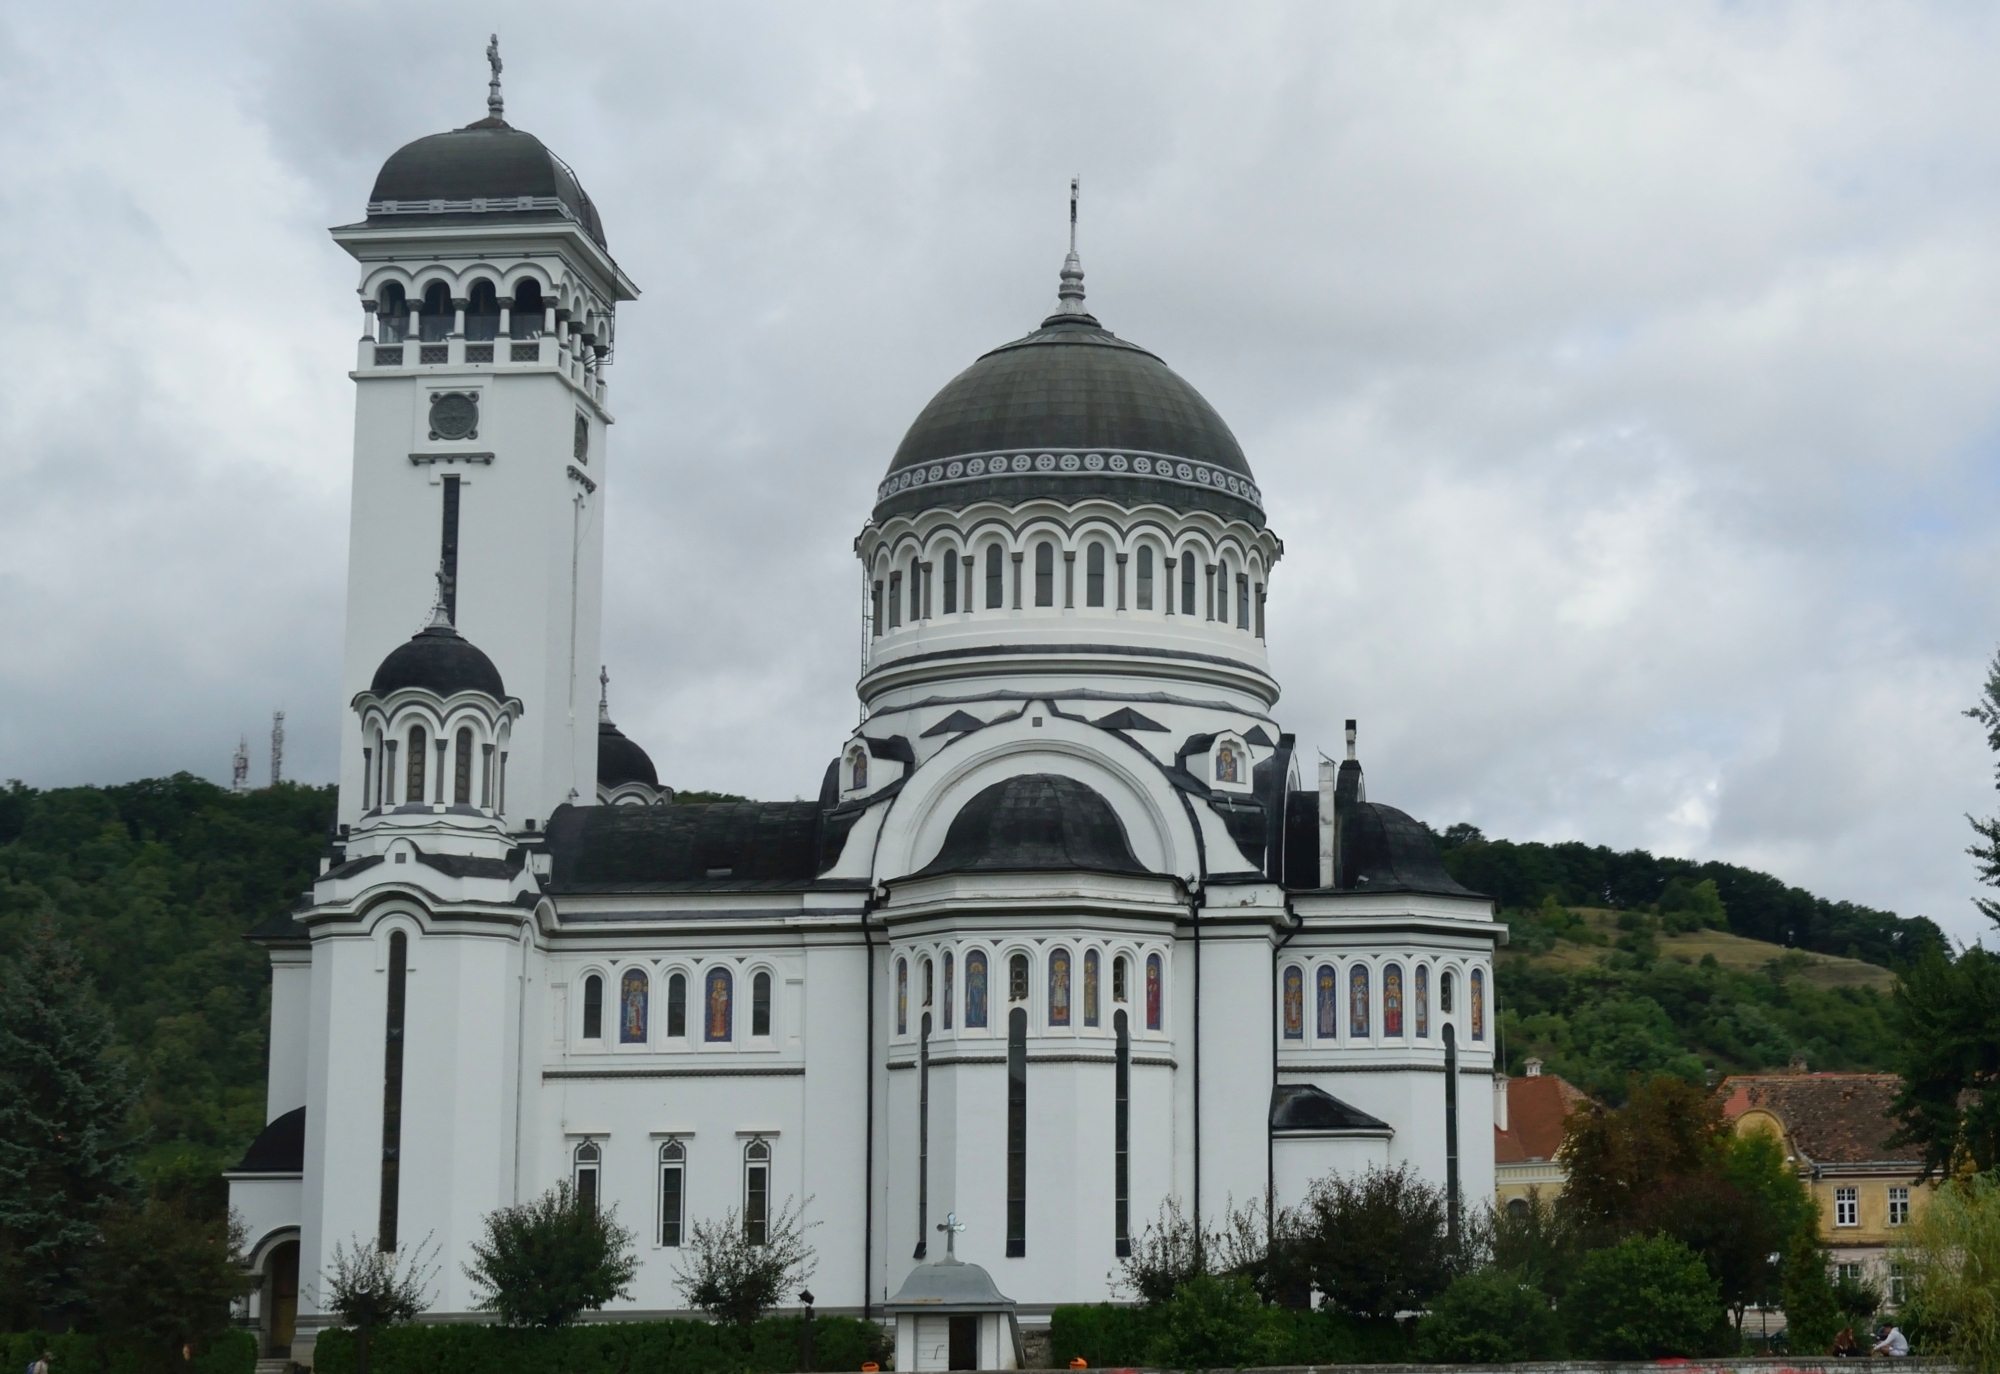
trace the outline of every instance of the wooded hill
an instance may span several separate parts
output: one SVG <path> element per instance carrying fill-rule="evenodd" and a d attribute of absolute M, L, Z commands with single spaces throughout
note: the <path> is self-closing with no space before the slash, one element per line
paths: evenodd
<path fill-rule="evenodd" d="M 1444 835 L 1446 863 L 1462 883 L 1500 898 L 1515 939 L 1501 960 L 1498 993 L 1505 1052 L 1515 1072 L 1530 1053 L 1583 1087 L 1618 1100 L 1628 1071 L 1663 1069 L 1700 1081 L 1710 1072 L 1781 1066 L 1798 1050 L 1820 1068 L 1884 1068 L 1890 1048 L 1881 985 L 1893 963 L 1944 938 L 1932 923 L 1818 898 L 1754 870 L 1570 845 L 1513 845 L 1459 825 Z M 241 938 L 250 927 L 293 904 L 314 875 L 333 815 L 334 788 L 288 784 L 237 795 L 186 774 L 114 786 L 36 790 L 15 782 L 0 790 L 0 958 L 11 957 L 34 922 L 45 916 L 79 949 L 118 1044 L 146 1085 L 139 1111 L 149 1142 L 145 1168 L 217 1169 L 232 1164 L 262 1124 L 269 973 L 262 953 Z"/>

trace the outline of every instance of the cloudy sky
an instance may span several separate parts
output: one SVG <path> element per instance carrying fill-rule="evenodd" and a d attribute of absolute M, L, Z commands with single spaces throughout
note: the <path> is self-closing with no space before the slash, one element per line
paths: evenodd
<path fill-rule="evenodd" d="M 1993 807 L 1991 759 L 1966 707 L 2000 638 L 2000 117 L 2000 23 L 1984 7 L 1899 5 L 956 4 L 55 6 L 10 0 L 0 10 L 0 244 L 11 266 L 0 424 L 0 774 L 47 786 L 191 770 L 223 781 L 240 734 L 260 756 L 271 710 L 287 710 L 289 773 L 332 776 L 350 445 L 355 270 L 324 229 L 359 217 L 377 166 L 400 143 L 483 115 L 486 33 L 501 32 L 509 117 L 567 157 L 601 206 L 615 255 L 645 291 L 619 322 L 606 633 L 617 717 L 674 783 L 783 798 L 810 792 L 853 716 L 858 623 L 851 543 L 900 434 L 931 394 L 981 351 L 1031 328 L 1053 301 L 1070 175 L 1082 175 L 1089 300 L 1107 326 L 1158 351 L 1220 409 L 1248 452 L 1288 550 L 1272 584 L 1271 640 L 1286 722 L 1306 747 L 1336 748 L 1341 718 L 1359 716 L 1373 793 L 1437 824 L 1727 859 L 1977 936 L 1963 812 Z"/>

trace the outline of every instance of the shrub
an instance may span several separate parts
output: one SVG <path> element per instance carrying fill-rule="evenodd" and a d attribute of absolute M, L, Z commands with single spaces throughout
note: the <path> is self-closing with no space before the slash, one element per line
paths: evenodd
<path fill-rule="evenodd" d="M 1584 1358 L 1633 1360 L 1720 1353 L 1734 1346 L 1716 1283 L 1703 1261 L 1683 1244 L 1671 1238 L 1634 1236 L 1583 1257 L 1564 1305 L 1571 1351 Z"/>
<path fill-rule="evenodd" d="M 139 1356 L 134 1348 L 87 1335 L 47 1336 L 35 1332 L 0 1335 L 0 1370 L 20 1371 L 47 1349 L 54 1374 L 144 1374 Z M 206 1345 L 198 1344 L 194 1360 L 181 1367 L 189 1374 L 254 1374 L 258 1356 L 257 1338 L 245 1330 L 228 1330 Z"/>
<path fill-rule="evenodd" d="M 626 1288 L 637 1271 L 632 1232 L 618 1224 L 614 1208 L 601 1208 L 577 1197 L 566 1180 L 535 1199 L 488 1213 L 484 1239 L 473 1244 L 474 1263 L 463 1267 L 466 1275 L 486 1290 L 477 1301 L 479 1309 L 493 1312 L 509 1325 L 555 1327 L 570 1325 L 582 1311 L 601 1309 L 609 1300 L 630 1296 Z"/>
<path fill-rule="evenodd" d="M 1360 1319 L 1325 1306 L 1318 1311 L 1264 1305 L 1257 1308 L 1254 1326 L 1246 1320 L 1235 1329 L 1241 1345 L 1224 1350 L 1226 1366 L 1261 1365 L 1293 1366 L 1400 1363 L 1411 1357 L 1407 1333 L 1392 1319 Z M 1059 1368 L 1080 1356 L 1094 1369 L 1145 1366 L 1170 1342 L 1168 1304 L 1139 1307 L 1100 1305 L 1057 1306 L 1051 1319 L 1051 1359 Z M 1184 1312 L 1179 1320 L 1183 1337 L 1196 1324 L 1193 1313 Z M 1205 1280 L 1203 1284 L 1242 1284 L 1241 1280 Z"/>
<path fill-rule="evenodd" d="M 1447 1204 L 1443 1189 L 1424 1181 L 1408 1163 L 1394 1169 L 1372 1167 L 1361 1177 L 1335 1174 L 1314 1182 L 1300 1207 L 1283 1215 L 1270 1261 L 1277 1288 L 1304 1292 L 1308 1283 L 1316 1285 L 1337 1308 L 1360 1316 L 1389 1317 L 1398 1311 L 1420 1307 L 1449 1285 L 1454 1257 L 1447 1240 Z"/>
<path fill-rule="evenodd" d="M 689 1304 L 720 1320 L 747 1327 L 809 1281 L 814 1268 L 814 1252 L 804 1239 L 804 1232 L 815 1224 L 803 1222 L 803 1208 L 811 1202 L 810 1196 L 803 1204 L 791 1201 L 767 1218 L 762 1239 L 753 1238 L 738 1210 L 731 1208 L 719 1222 L 698 1221 L 692 1226 L 683 1261 L 691 1266 L 676 1273 L 676 1285 Z"/>
<path fill-rule="evenodd" d="M 117 1343 L 133 1350 L 142 1369 L 179 1369 L 183 1347 L 208 1348 L 229 1329 L 230 1303 L 254 1286 L 240 1263 L 245 1228 L 231 1216 L 202 1216 L 183 1198 L 151 1197 L 141 1207 L 117 1202 L 103 1213 L 102 1242 L 87 1254 L 83 1268 L 84 1288 L 101 1330 Z"/>
<path fill-rule="evenodd" d="M 1433 1306 L 1430 1315 L 1420 1323 L 1418 1341 L 1421 1358 L 1442 1363 L 1518 1362 L 1559 1358 L 1563 1348 L 1561 1325 L 1545 1294 L 1522 1273 L 1500 1269 L 1489 1269 L 1458 1277 Z"/>
<path fill-rule="evenodd" d="M 1264 1309 L 1248 1279 L 1201 1275 L 1182 1284 L 1169 1301 L 1159 1307 L 1159 1326 L 1148 1348 L 1147 1364 L 1164 1369 L 1206 1369 L 1279 1363 L 1276 1353 L 1266 1349 Z"/>
<path fill-rule="evenodd" d="M 788 1374 L 799 1371 L 800 1318 L 765 1318 L 746 1329 L 696 1320 L 640 1322 L 592 1321 L 561 1328 L 525 1328 L 459 1324 L 411 1325 L 376 1332 L 373 1342 L 374 1374 L 574 1374 Z M 887 1367 L 894 1343 L 879 1325 L 845 1317 L 821 1317 L 814 1320 L 814 1369 L 851 1372 L 870 1360 Z M 323 1331 L 315 1348 L 315 1374 L 356 1374 L 356 1339 L 352 1330 Z M 250 1374 L 232 1370 L 215 1374 Z"/>
<path fill-rule="evenodd" d="M 1945 1183 L 1937 1189 L 1897 1254 L 1910 1276 L 1911 1297 L 1903 1313 L 1909 1328 L 1920 1332 L 1927 1347 L 1941 1347 L 1965 1370 L 1986 1374 L 2000 1370 L 2000 1182 L 1990 1173 Z"/>

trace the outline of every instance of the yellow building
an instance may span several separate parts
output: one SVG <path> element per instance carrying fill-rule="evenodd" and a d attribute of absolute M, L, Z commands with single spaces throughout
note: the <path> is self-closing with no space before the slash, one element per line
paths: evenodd
<path fill-rule="evenodd" d="M 1551 1202 L 1562 1190 L 1567 1174 L 1555 1157 L 1562 1141 L 1566 1116 L 1588 1097 L 1559 1076 L 1542 1074 L 1542 1061 L 1529 1058 L 1524 1077 L 1496 1079 L 1495 1124 L 1496 1205 L 1525 1207 L 1531 1191 Z"/>
<path fill-rule="evenodd" d="M 1819 1205 L 1821 1233 L 1840 1272 L 1875 1283 L 1892 1306 L 1902 1300 L 1902 1282 L 1888 1259 L 1888 1249 L 1928 1200 L 1929 1186 L 1918 1183 L 1923 1151 L 1913 1146 L 1892 1147 L 1884 1143 L 1897 1126 L 1886 1113 L 1900 1083 L 1893 1074 L 1810 1073 L 1796 1060 L 1792 1073 L 1730 1076 L 1718 1088 L 1724 1115 L 1736 1132 L 1764 1131 L 1778 1136 Z"/>

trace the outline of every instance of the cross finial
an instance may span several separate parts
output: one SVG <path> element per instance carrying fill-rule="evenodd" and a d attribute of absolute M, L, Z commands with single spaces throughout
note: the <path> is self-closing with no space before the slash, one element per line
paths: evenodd
<path fill-rule="evenodd" d="M 1084 277 L 1076 247 L 1077 221 L 1080 178 L 1072 177 L 1070 211 L 1070 242 L 1069 251 L 1060 274 L 1057 314 L 1052 320 L 1068 315 L 1088 318 L 1084 303 Z"/>
<path fill-rule="evenodd" d="M 491 71 L 488 101 L 489 117 L 498 120 L 503 118 L 504 104 L 501 92 L 501 75 L 503 64 L 499 53 L 497 33 L 490 35 L 486 55 Z"/>
<path fill-rule="evenodd" d="M 600 683 L 600 722 L 609 723 L 608 706 L 608 667 L 601 664 L 599 677 Z"/>
<path fill-rule="evenodd" d="M 1071 254 L 1076 254 L 1076 245 L 1080 176 L 1073 176 L 1071 185 L 1070 208 L 1070 240 L 1069 249 Z"/>
<path fill-rule="evenodd" d="M 947 1249 L 945 1263 L 956 1263 L 954 1242 L 956 1234 L 966 1230 L 965 1224 L 959 1221 L 955 1212 L 948 1212 L 946 1218 L 935 1228 L 945 1234 Z"/>
<path fill-rule="evenodd" d="M 442 560 L 435 575 L 437 589 L 429 623 L 431 627 L 453 628 L 453 623 L 448 592 L 450 579 Z"/>

